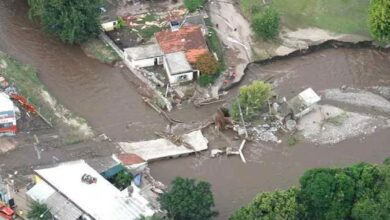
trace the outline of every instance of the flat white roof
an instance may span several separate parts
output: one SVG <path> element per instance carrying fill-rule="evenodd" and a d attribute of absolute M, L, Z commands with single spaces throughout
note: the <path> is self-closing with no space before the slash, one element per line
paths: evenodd
<path fill-rule="evenodd" d="M 163 56 L 163 53 L 160 48 L 158 44 L 152 44 L 150 45 L 146 45 L 135 47 L 125 48 L 124 51 L 132 60 L 140 60 L 145 59 L 158 57 Z"/>
<path fill-rule="evenodd" d="M 6 94 L 2 92 L 0 92 L 0 112 L 10 111 L 14 111 L 14 105 L 12 101 L 13 100 L 10 100 L 9 96 Z"/>
<path fill-rule="evenodd" d="M 166 63 L 167 64 L 166 68 L 168 68 L 170 73 L 172 75 L 189 72 L 193 71 L 192 67 L 191 66 L 187 60 L 185 53 L 183 51 L 179 51 L 179 52 L 170 53 L 165 55 Z"/>
<path fill-rule="evenodd" d="M 77 161 L 63 163 L 51 168 L 36 170 L 35 171 L 40 177 L 51 185 L 55 189 L 59 191 L 82 210 L 97 220 L 103 220 L 107 219 L 114 220 L 134 220 L 138 219 L 142 216 L 152 216 L 155 212 L 150 208 L 148 206 L 148 202 L 142 196 L 130 196 L 124 195 L 116 188 L 92 168 L 83 160 L 79 160 Z M 98 182 L 91 184 L 82 183 L 81 179 L 84 174 L 90 175 L 96 178 Z"/>
<path fill-rule="evenodd" d="M 315 92 L 312 88 L 308 88 L 300 93 L 299 92 L 299 97 L 303 100 L 306 105 L 309 106 L 314 104 L 320 101 L 321 99 Z"/>
<path fill-rule="evenodd" d="M 137 142 L 132 143 L 120 142 L 119 145 L 126 153 L 132 153 L 136 154 L 142 158 L 147 161 L 159 159 L 168 157 L 172 157 L 195 152 L 206 150 L 208 149 L 208 140 L 205 138 L 200 130 L 183 135 L 183 140 L 187 143 L 194 147 L 194 150 L 186 148 L 185 146 L 178 146 L 174 144 L 170 141 L 162 138 L 154 140 Z"/>

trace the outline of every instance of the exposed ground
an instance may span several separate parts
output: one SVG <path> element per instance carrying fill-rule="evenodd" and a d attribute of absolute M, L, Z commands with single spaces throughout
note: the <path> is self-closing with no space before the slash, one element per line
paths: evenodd
<path fill-rule="evenodd" d="M 120 58 L 115 52 L 109 45 L 105 45 L 101 40 L 97 39 L 92 39 L 82 44 L 81 47 L 86 54 L 88 56 L 92 58 L 98 59 L 100 61 L 104 63 L 110 64 L 114 64 L 116 62 L 120 60 Z"/>

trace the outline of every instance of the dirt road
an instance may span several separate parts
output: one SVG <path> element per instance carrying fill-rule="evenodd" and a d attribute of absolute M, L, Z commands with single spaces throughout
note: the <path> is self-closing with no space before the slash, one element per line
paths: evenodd
<path fill-rule="evenodd" d="M 251 33 L 250 26 L 248 22 L 239 12 L 233 4 L 233 0 L 222 1 L 218 1 L 214 0 L 209 2 L 209 13 L 211 20 L 214 25 L 219 37 L 223 44 L 227 46 L 226 60 L 228 67 L 233 67 L 235 72 L 237 73 L 237 78 L 233 81 L 238 81 L 243 76 L 245 67 L 248 63 L 252 61 L 251 41 Z"/>

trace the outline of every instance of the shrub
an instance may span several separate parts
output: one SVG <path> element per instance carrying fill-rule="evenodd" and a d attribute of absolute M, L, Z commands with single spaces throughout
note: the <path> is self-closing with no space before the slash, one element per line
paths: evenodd
<path fill-rule="evenodd" d="M 239 93 L 237 100 L 231 107 L 231 114 L 234 120 L 239 120 L 240 116 L 238 103 L 239 101 L 242 111 L 243 117 L 246 119 L 250 119 L 254 117 L 259 111 L 263 106 L 268 101 L 272 94 L 272 85 L 268 83 L 261 81 L 253 81 L 251 85 L 244 86 L 240 88 Z"/>
<path fill-rule="evenodd" d="M 279 32 L 280 19 L 278 13 L 275 9 L 271 7 L 267 7 L 262 11 L 256 13 L 253 17 L 251 23 L 251 27 L 256 36 L 265 39 L 272 39 L 276 38 Z"/>
<path fill-rule="evenodd" d="M 199 70 L 201 74 L 205 74 L 210 75 L 208 74 L 213 74 L 217 73 L 218 69 L 218 63 L 214 56 L 214 55 L 209 52 L 204 54 L 203 54 L 198 57 L 196 63 L 195 62 L 195 67 Z"/>
<path fill-rule="evenodd" d="M 130 185 L 132 180 L 133 180 L 133 175 L 129 172 L 126 170 L 122 170 L 122 171 L 118 173 L 114 176 L 113 181 L 114 185 L 119 189 L 122 190 L 126 188 Z"/>
<path fill-rule="evenodd" d="M 206 182 L 202 181 L 198 181 L 191 179 L 178 177 L 172 181 L 172 185 L 171 189 L 167 192 L 161 195 L 158 199 L 161 205 L 161 207 L 167 211 L 169 219 L 176 220 L 207 220 L 217 215 L 217 212 L 212 210 L 214 206 L 214 202 L 210 184 Z"/>
<path fill-rule="evenodd" d="M 27 218 L 30 219 L 36 219 L 49 220 L 53 219 L 53 217 L 47 205 L 46 204 L 42 204 L 38 202 L 32 202 L 29 206 L 30 209 L 27 214 Z"/>
<path fill-rule="evenodd" d="M 184 0 L 184 5 L 188 10 L 189 12 L 193 12 L 198 9 L 202 7 L 204 4 L 204 0 Z"/>
<path fill-rule="evenodd" d="M 218 75 L 217 74 L 214 74 L 210 75 L 201 75 L 198 79 L 198 84 L 202 87 L 206 87 L 213 84 L 218 77 Z"/>
<path fill-rule="evenodd" d="M 371 0 L 370 5 L 369 13 L 369 17 L 368 21 L 370 30 L 373 37 L 379 41 L 390 41 L 390 1 L 388 0 Z"/>

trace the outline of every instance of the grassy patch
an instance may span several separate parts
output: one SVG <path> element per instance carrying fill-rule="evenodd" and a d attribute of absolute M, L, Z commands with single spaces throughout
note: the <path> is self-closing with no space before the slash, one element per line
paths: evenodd
<path fill-rule="evenodd" d="M 55 117 L 54 113 L 44 102 L 41 97 L 41 93 L 44 88 L 39 79 L 37 73 L 35 69 L 28 65 L 23 65 L 19 62 L 11 58 L 3 52 L 0 52 L 0 61 L 1 65 L 6 68 L 0 68 L 0 74 L 4 76 L 6 79 L 17 87 L 19 93 L 26 98 L 27 98 L 30 103 L 35 106 L 44 117 L 54 122 Z"/>
<path fill-rule="evenodd" d="M 217 33 L 212 27 L 213 26 L 209 18 L 207 19 L 205 19 L 206 24 L 208 27 L 208 32 L 209 32 L 206 38 L 206 42 L 211 51 L 217 54 L 219 65 L 219 72 L 221 72 L 225 71 L 226 67 L 225 61 L 224 60 L 224 56 L 222 44 L 219 39 Z"/>
<path fill-rule="evenodd" d="M 332 124 L 336 126 L 341 126 L 347 117 L 348 117 L 346 113 L 345 112 L 336 116 L 327 118 L 324 122 Z"/>
<path fill-rule="evenodd" d="M 85 42 L 82 46 L 82 47 L 87 55 L 96 59 L 104 63 L 108 63 L 111 64 L 119 60 L 120 60 L 120 58 L 116 53 L 109 45 L 105 45 L 101 40 L 97 39 L 92 39 Z"/>
<path fill-rule="evenodd" d="M 147 27 L 143 29 L 139 28 L 140 29 L 137 29 L 139 34 L 143 37 L 141 38 L 147 39 L 147 40 L 154 36 L 155 33 L 161 31 L 162 29 L 161 27 L 152 25 L 152 26 Z"/>
<path fill-rule="evenodd" d="M 216 80 L 218 78 L 219 74 L 208 74 L 210 75 L 203 74 L 205 75 L 201 75 L 198 79 L 198 84 L 203 87 L 206 87 L 213 84 Z"/>
<path fill-rule="evenodd" d="M 282 23 L 286 26 L 292 29 L 310 27 L 316 27 L 336 32 L 342 33 L 359 34 L 369 36 L 369 32 L 367 24 L 369 0 L 287 0 L 274 0 L 271 2 L 281 15 Z M 240 0 L 240 6 L 245 15 L 249 18 L 251 18 L 253 12 L 264 6 L 262 0 Z"/>
<path fill-rule="evenodd" d="M 65 132 L 60 132 L 60 136 L 63 137 L 63 143 L 70 144 L 78 143 L 89 138 L 93 135 L 93 131 L 87 124 L 85 120 L 72 114 L 72 113 L 57 102 L 47 91 L 45 87 L 41 82 L 38 77 L 36 70 L 31 67 L 32 66 L 22 64 L 18 61 L 8 56 L 7 54 L 0 52 L 0 74 L 6 78 L 10 83 L 14 84 L 18 91 L 18 93 L 28 99 L 29 103 L 33 105 L 40 113 L 44 117 L 57 127 Z"/>

